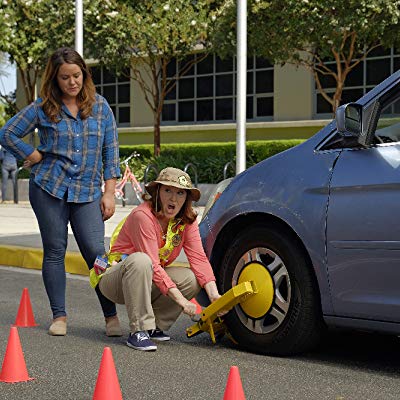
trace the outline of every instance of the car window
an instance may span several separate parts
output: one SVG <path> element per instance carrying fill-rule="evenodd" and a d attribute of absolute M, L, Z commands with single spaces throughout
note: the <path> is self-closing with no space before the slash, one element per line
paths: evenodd
<path fill-rule="evenodd" d="M 400 95 L 398 85 L 396 85 L 392 90 L 387 93 L 379 100 L 382 107 L 376 129 L 375 134 L 375 144 L 384 143 L 392 143 L 400 141 Z"/>
<path fill-rule="evenodd" d="M 400 118 L 396 118 L 390 119 L 385 118 L 385 109 L 383 109 L 379 119 L 377 129 L 375 133 L 376 143 L 385 143 L 400 142 Z M 386 107 L 386 108 L 390 108 L 390 105 Z"/>

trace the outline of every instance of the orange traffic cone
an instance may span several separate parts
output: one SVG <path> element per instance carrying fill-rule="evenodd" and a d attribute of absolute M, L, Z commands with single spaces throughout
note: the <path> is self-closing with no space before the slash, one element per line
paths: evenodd
<path fill-rule="evenodd" d="M 6 351 L 4 358 L 0 375 L 0 382 L 14 383 L 32 380 L 28 375 L 23 353 L 19 337 L 17 327 L 11 327 L 7 346 Z"/>
<path fill-rule="evenodd" d="M 22 294 L 18 311 L 14 326 L 21 327 L 31 327 L 39 325 L 36 324 L 33 313 L 29 293 L 28 288 L 24 288 Z"/>
<path fill-rule="evenodd" d="M 245 400 L 245 397 L 240 376 L 238 366 L 232 366 L 229 373 L 226 387 L 224 395 L 223 400 Z"/>
<path fill-rule="evenodd" d="M 195 298 L 194 298 L 189 301 L 196 305 L 196 314 L 200 314 L 202 313 L 202 309 L 201 305 L 197 302 Z"/>
<path fill-rule="evenodd" d="M 113 359 L 112 353 L 110 347 L 105 347 L 103 353 L 100 365 L 98 376 L 94 393 L 93 400 L 122 400 L 122 396 L 118 379 Z"/>

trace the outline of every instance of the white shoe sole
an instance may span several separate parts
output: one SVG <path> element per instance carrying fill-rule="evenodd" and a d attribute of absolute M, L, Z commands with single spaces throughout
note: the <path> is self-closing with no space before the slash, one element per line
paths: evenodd
<path fill-rule="evenodd" d="M 151 337 L 151 340 L 160 342 L 169 341 L 170 341 L 170 337 L 159 338 Z"/>

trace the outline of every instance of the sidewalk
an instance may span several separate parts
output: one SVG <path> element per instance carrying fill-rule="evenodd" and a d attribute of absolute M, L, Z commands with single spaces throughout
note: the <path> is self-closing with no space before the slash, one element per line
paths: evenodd
<path fill-rule="evenodd" d="M 0 204 L 0 265 L 13 266 L 34 269 L 41 269 L 42 257 L 43 255 L 42 244 L 37 221 L 29 202 L 21 202 L 17 204 L 10 202 Z M 66 258 L 66 271 L 73 274 L 88 275 L 88 269 L 80 253 L 70 227 L 69 226 L 68 244 Z M 115 215 L 105 223 L 105 244 L 107 250 L 110 242 L 109 241 L 113 231 L 118 224 L 135 206 L 128 205 L 124 207 L 117 205 Z M 177 265 L 186 266 L 188 262 L 184 253 L 182 252 L 172 265 Z M 195 207 L 198 213 L 200 218 L 205 207 Z"/>

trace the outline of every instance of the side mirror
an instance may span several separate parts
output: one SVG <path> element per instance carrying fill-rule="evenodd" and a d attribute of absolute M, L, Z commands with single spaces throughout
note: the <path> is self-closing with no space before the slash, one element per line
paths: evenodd
<path fill-rule="evenodd" d="M 356 103 L 349 103 L 341 106 L 336 110 L 336 120 L 338 132 L 343 136 L 359 137 L 362 132 L 362 106 Z"/>
<path fill-rule="evenodd" d="M 336 111 L 336 120 L 338 132 L 345 137 L 353 137 L 357 138 L 357 141 L 361 146 L 366 147 L 370 146 L 374 141 L 375 133 L 381 110 L 381 105 L 379 101 L 375 101 L 364 108 L 360 105 L 356 103 L 350 103 L 340 106 Z"/>

